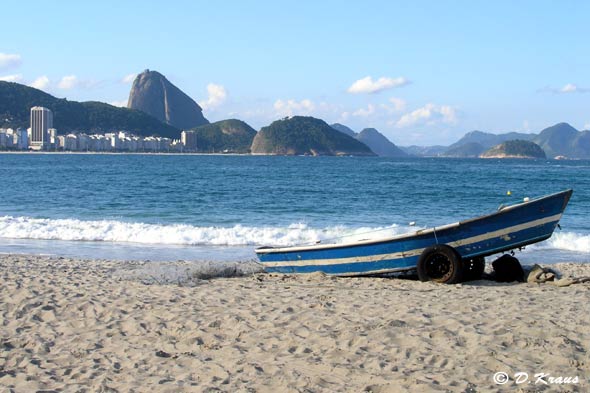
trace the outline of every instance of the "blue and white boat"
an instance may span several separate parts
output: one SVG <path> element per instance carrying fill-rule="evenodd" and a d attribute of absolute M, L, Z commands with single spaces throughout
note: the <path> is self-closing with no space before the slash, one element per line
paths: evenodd
<path fill-rule="evenodd" d="M 254 250 L 267 272 L 290 273 L 300 273 L 323 272 L 330 275 L 347 276 L 373 275 L 416 270 L 420 279 L 449 283 L 478 278 L 486 265 L 483 257 L 516 249 L 550 238 L 558 224 L 572 194 L 572 189 L 557 193 L 534 199 L 525 198 L 524 202 L 507 206 L 502 206 L 494 213 L 476 218 L 437 227 L 422 229 L 415 232 L 377 240 L 365 240 L 346 243 L 309 245 L 277 248 L 271 247 L 262 247 Z"/>

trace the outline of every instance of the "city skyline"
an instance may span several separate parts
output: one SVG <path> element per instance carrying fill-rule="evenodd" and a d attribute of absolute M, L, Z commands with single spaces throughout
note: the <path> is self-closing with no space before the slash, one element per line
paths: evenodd
<path fill-rule="evenodd" d="M 308 115 L 347 125 L 356 130 L 374 126 L 398 145 L 450 144 L 473 129 L 497 133 L 512 131 L 535 132 L 564 120 L 578 129 L 590 129 L 590 79 L 587 71 L 590 60 L 584 25 L 590 5 L 582 2 L 555 3 L 547 2 L 498 3 L 490 4 L 417 2 L 412 4 L 376 2 L 346 7 L 333 2 L 280 5 L 264 2 L 252 4 L 235 3 L 225 8 L 179 1 L 167 6 L 141 7 L 128 3 L 113 7 L 63 2 L 58 7 L 39 2 L 4 6 L 11 18 L 4 23 L 6 39 L 0 49 L 0 79 L 31 85 L 56 96 L 76 100 L 97 100 L 119 105 L 126 103 L 133 77 L 147 67 L 159 71 L 198 102 L 211 122 L 232 117 L 242 119 L 257 129 L 287 115 Z M 43 40 L 39 40 L 38 30 L 19 29 L 18 21 L 26 19 L 43 29 Z"/>
<path fill-rule="evenodd" d="M 70 151 L 105 152 L 151 152 L 158 153 L 162 152 L 189 153 L 197 152 L 197 138 L 196 131 L 188 130 L 183 130 L 178 139 L 156 136 L 139 136 L 124 130 L 99 133 L 93 132 L 68 132 L 58 135 L 57 129 L 53 127 L 53 113 L 50 109 L 40 106 L 30 107 L 30 127 L 26 129 L 21 127 L 16 129 L 10 128 L 0 128 L 0 150 L 8 149 L 14 151 L 50 151 L 57 152 Z M 229 150 L 219 152 L 229 153 Z"/>

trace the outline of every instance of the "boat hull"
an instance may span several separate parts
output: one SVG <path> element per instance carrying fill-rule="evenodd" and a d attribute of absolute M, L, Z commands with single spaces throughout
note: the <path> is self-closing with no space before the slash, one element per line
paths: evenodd
<path fill-rule="evenodd" d="M 492 214 L 444 226 L 421 230 L 417 232 L 375 241 L 365 241 L 343 244 L 280 248 L 260 248 L 255 251 L 266 271 L 284 273 L 308 273 L 320 271 L 329 274 L 347 276 L 381 274 L 415 269 L 419 258 L 425 248 L 437 244 L 446 244 L 454 248 L 463 259 L 482 257 L 518 248 L 548 239 L 555 229 L 572 194 L 572 189 L 504 208 Z"/>

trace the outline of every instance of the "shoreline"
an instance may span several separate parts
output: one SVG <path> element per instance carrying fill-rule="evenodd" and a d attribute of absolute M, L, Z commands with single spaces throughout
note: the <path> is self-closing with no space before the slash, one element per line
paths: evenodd
<path fill-rule="evenodd" d="M 582 161 L 585 159 L 573 158 L 543 158 L 519 156 L 458 157 L 448 156 L 421 156 L 393 157 L 358 155 L 289 155 L 256 153 L 209 153 L 187 152 L 111 152 L 89 151 L 12 151 L 0 150 L 0 155 L 27 155 L 31 154 L 36 155 L 147 155 L 170 156 L 237 156 L 266 157 L 270 156 L 275 157 L 352 157 L 375 158 L 411 159 L 479 159 L 483 160 L 494 159 L 514 159 L 546 161 Z"/>
<path fill-rule="evenodd" d="M 561 288 L 545 284 L 512 284 L 478 281 L 457 285 L 444 285 L 401 279 L 375 278 L 338 278 L 317 274 L 300 275 L 252 274 L 240 277 L 204 279 L 195 276 L 179 263 L 178 270 L 194 277 L 193 285 L 163 284 L 144 285 L 140 278 L 158 275 L 157 271 L 145 270 L 149 263 L 0 254 L 2 319 L 0 326 L 0 386 L 18 391 L 52 390 L 97 390 L 140 391 L 148 387 L 154 391 L 205 390 L 238 391 L 363 391 L 383 392 L 406 391 L 502 391 L 521 387 L 513 379 L 503 386 L 494 383 L 494 373 L 548 373 L 554 377 L 578 377 L 578 383 L 549 386 L 549 391 L 588 391 L 590 373 L 590 315 L 586 312 L 590 291 L 590 283 Z M 564 263 L 552 266 L 566 275 L 590 276 L 589 264 Z"/>
<path fill-rule="evenodd" d="M 0 154 L 29 155 L 150 155 L 183 156 L 187 155 L 206 156 L 252 156 L 252 154 L 240 153 L 196 153 L 180 152 L 176 153 L 172 152 L 115 152 L 83 151 L 0 151 Z"/>

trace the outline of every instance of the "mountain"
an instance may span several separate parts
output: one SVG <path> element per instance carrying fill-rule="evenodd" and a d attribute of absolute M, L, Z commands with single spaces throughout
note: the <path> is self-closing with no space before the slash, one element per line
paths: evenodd
<path fill-rule="evenodd" d="M 348 127 L 339 123 L 329 125 L 334 129 L 354 138 L 368 146 L 373 152 L 379 156 L 390 157 L 405 157 L 408 155 L 377 130 L 373 128 L 365 128 L 358 134 Z"/>
<path fill-rule="evenodd" d="M 528 134 L 512 132 L 497 135 L 480 131 L 472 131 L 466 134 L 458 141 L 446 148 L 439 146 L 426 147 L 418 146 L 400 147 L 408 154 L 420 156 L 478 157 L 487 150 L 504 142 L 512 140 L 517 140 L 534 142 L 543 149 L 547 157 L 563 156 L 568 158 L 583 159 L 590 159 L 590 130 L 578 131 L 568 123 L 559 123 L 543 130 L 538 134 L 532 133 Z"/>
<path fill-rule="evenodd" d="M 422 146 L 413 145 L 409 146 L 400 146 L 399 148 L 409 155 L 423 157 L 434 157 L 439 156 L 448 149 L 448 147 L 439 145 L 431 146 Z"/>
<path fill-rule="evenodd" d="M 443 155 L 447 156 L 462 157 L 461 152 L 466 152 L 467 155 L 463 155 L 464 157 L 471 156 L 477 156 L 486 150 L 508 140 L 531 140 L 537 135 L 512 132 L 501 134 L 493 134 L 475 130 L 464 135 L 460 140 L 449 146 Z M 478 146 L 481 146 L 481 151 L 478 152 Z"/>
<path fill-rule="evenodd" d="M 580 132 L 576 137 L 573 142 L 571 153 L 571 157 L 582 158 L 590 158 L 590 131 L 586 130 Z"/>
<path fill-rule="evenodd" d="M 441 155 L 448 157 L 477 157 L 481 155 L 486 149 L 482 144 L 475 142 L 469 142 L 464 144 L 458 145 L 452 145 Z"/>
<path fill-rule="evenodd" d="M 454 144 L 450 146 L 459 145 L 469 143 L 478 143 L 485 147 L 490 146 L 488 147 L 494 146 L 503 142 L 507 140 L 530 140 L 537 135 L 533 134 L 529 134 L 514 132 L 505 133 L 501 134 L 494 134 L 475 130 L 467 133 L 458 141 Z"/>
<path fill-rule="evenodd" d="M 382 134 L 374 128 L 364 128 L 355 138 L 369 147 L 373 152 L 379 156 L 388 157 L 406 157 L 407 154 L 390 141 Z"/>
<path fill-rule="evenodd" d="M 358 134 L 354 131 L 348 127 L 339 123 L 336 123 L 329 125 L 336 130 L 346 134 L 354 138 L 356 138 Z"/>
<path fill-rule="evenodd" d="M 375 155 L 367 146 L 352 137 L 334 129 L 322 120 L 311 117 L 296 116 L 275 121 L 268 126 L 262 128 L 254 138 L 251 149 L 253 154 L 300 155 L 348 155 L 371 156 Z"/>
<path fill-rule="evenodd" d="M 535 142 L 521 140 L 509 140 L 491 148 L 479 156 L 482 158 L 533 158 L 546 159 L 546 154 Z"/>
<path fill-rule="evenodd" d="M 96 132 L 102 132 L 125 130 L 141 136 L 159 135 L 164 137 L 179 138 L 180 130 L 163 123 L 140 111 L 112 106 L 101 102 L 78 102 L 65 99 L 59 99 L 40 90 L 16 83 L 0 81 L 0 127 L 8 127 L 15 128 L 19 127 L 28 128 L 30 124 L 30 108 L 34 106 L 43 106 L 52 110 L 54 118 L 53 124 L 61 135 L 73 131 Z"/>
<path fill-rule="evenodd" d="M 197 148 L 199 152 L 210 153 L 221 152 L 244 153 L 249 153 L 256 131 L 246 123 L 240 120 L 233 119 L 229 119 L 193 128 L 197 135 Z"/>
<path fill-rule="evenodd" d="M 584 147 L 586 139 L 584 135 L 567 123 L 559 123 L 541 131 L 541 133 L 532 140 L 537 144 L 551 157 L 560 155 L 569 157 L 582 158 L 590 157 L 590 149 Z"/>
<path fill-rule="evenodd" d="M 590 158 L 590 131 L 584 131 L 580 132 L 567 123 L 558 123 L 541 131 L 539 134 L 526 134 L 514 132 L 496 135 L 479 131 L 473 131 L 468 133 L 446 150 L 442 155 L 460 157 L 477 156 L 481 154 L 486 150 L 501 143 L 512 140 L 530 141 L 535 143 L 542 148 L 548 157 L 563 156 L 571 158 Z"/>
<path fill-rule="evenodd" d="M 170 82 L 161 74 L 156 71 L 146 70 L 138 75 L 134 81 L 129 95 L 128 106 L 130 108 L 140 110 L 167 124 L 180 129 L 188 129 L 209 123 L 204 117 L 202 113 L 202 109 L 196 102 L 177 87 Z"/>

